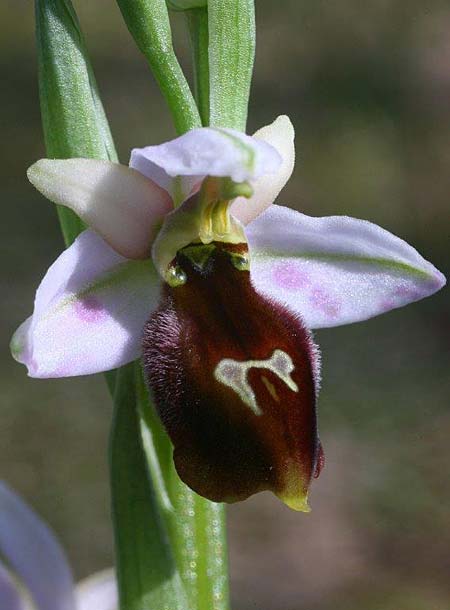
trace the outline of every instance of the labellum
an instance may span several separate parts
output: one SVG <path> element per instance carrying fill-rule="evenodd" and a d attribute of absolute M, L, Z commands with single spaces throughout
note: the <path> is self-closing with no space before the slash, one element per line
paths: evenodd
<path fill-rule="evenodd" d="M 145 326 L 143 350 L 144 369 L 159 415 L 174 445 L 174 462 L 180 478 L 197 493 L 215 502 L 235 502 L 263 490 L 271 490 L 293 509 L 308 511 L 307 494 L 312 477 L 319 475 L 323 460 L 317 429 L 316 402 L 318 379 L 318 354 L 310 335 L 300 319 L 286 308 L 263 297 L 254 290 L 250 279 L 247 244 L 214 241 L 208 244 L 194 243 L 178 251 L 167 276 L 173 279 L 164 285 L 160 305 Z"/>

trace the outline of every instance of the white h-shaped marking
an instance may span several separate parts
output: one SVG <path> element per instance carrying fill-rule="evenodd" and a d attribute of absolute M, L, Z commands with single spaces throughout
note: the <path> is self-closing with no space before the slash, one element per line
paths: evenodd
<path fill-rule="evenodd" d="M 291 358 L 288 354 L 281 350 L 275 350 L 270 358 L 265 360 L 259 360 L 237 361 L 233 359 L 224 359 L 219 362 L 215 369 L 214 374 L 216 380 L 223 384 L 232 388 L 239 396 L 244 403 L 247 404 L 256 415 L 261 415 L 262 412 L 257 402 L 255 394 L 247 379 L 247 373 L 250 368 L 262 368 L 270 370 L 274 373 L 294 392 L 298 392 L 298 387 L 292 378 L 291 374 L 295 367 Z"/>

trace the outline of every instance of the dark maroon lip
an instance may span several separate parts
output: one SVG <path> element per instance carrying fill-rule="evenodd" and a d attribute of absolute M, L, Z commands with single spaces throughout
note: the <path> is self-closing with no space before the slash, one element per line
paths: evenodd
<path fill-rule="evenodd" d="M 315 360 L 317 351 L 309 332 L 298 317 L 282 306 L 261 296 L 252 286 L 249 272 L 237 269 L 232 256 L 247 254 L 247 244 L 215 244 L 201 264 L 181 251 L 174 262 L 186 273 L 187 283 L 176 287 L 164 286 L 161 303 L 146 325 L 143 346 L 144 371 L 159 415 L 173 443 L 175 465 L 182 480 L 199 494 L 211 500 L 231 502 L 243 499 L 261 490 L 271 490 L 282 498 L 285 494 L 306 496 L 311 479 L 319 470 L 320 445 L 317 433 Z"/>

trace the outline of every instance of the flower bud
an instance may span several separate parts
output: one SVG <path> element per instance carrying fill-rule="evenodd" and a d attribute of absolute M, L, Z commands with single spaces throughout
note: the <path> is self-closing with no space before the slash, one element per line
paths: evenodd
<path fill-rule="evenodd" d="M 255 291 L 250 280 L 247 245 L 215 242 L 209 244 L 191 244 L 178 252 L 172 266 L 185 276 L 184 284 L 164 285 L 160 305 L 145 327 L 143 351 L 144 369 L 160 417 L 173 443 L 175 465 L 181 479 L 197 493 L 215 502 L 235 502 L 263 490 L 271 490 L 293 509 L 308 511 L 307 496 L 311 478 L 318 475 L 322 462 L 320 444 L 317 431 L 316 402 L 318 379 L 317 351 L 309 333 L 298 317 L 282 306 L 263 297 Z"/>

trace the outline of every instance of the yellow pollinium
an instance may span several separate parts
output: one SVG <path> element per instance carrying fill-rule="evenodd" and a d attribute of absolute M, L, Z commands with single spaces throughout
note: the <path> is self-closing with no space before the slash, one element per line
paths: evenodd
<path fill-rule="evenodd" d="M 203 211 L 202 219 L 199 232 L 199 237 L 203 244 L 207 244 L 213 241 L 223 241 L 231 232 L 231 220 L 228 208 L 230 203 L 226 201 L 217 201 L 207 205 Z"/>
<path fill-rule="evenodd" d="M 241 196 L 249 198 L 252 194 L 252 188 L 247 182 L 237 183 L 228 178 L 207 177 L 204 181 L 199 196 L 200 221 L 199 222 L 199 238 L 202 243 L 208 244 L 214 241 L 230 243 L 239 243 L 246 242 L 245 235 L 241 225 L 230 215 L 230 205 L 235 198 Z"/>
<path fill-rule="evenodd" d="M 183 285 L 185 280 L 180 275 L 179 270 L 173 269 L 172 265 L 178 251 L 192 244 L 209 244 L 216 242 L 235 244 L 247 242 L 243 225 L 230 213 L 230 208 L 234 200 L 238 197 L 244 197 L 249 198 L 253 192 L 252 187 L 247 182 L 239 183 L 234 182 L 229 178 L 209 176 L 205 178 L 199 191 L 193 195 L 165 217 L 163 224 L 153 244 L 152 251 L 152 258 L 156 268 L 164 280 L 172 286 Z"/>

